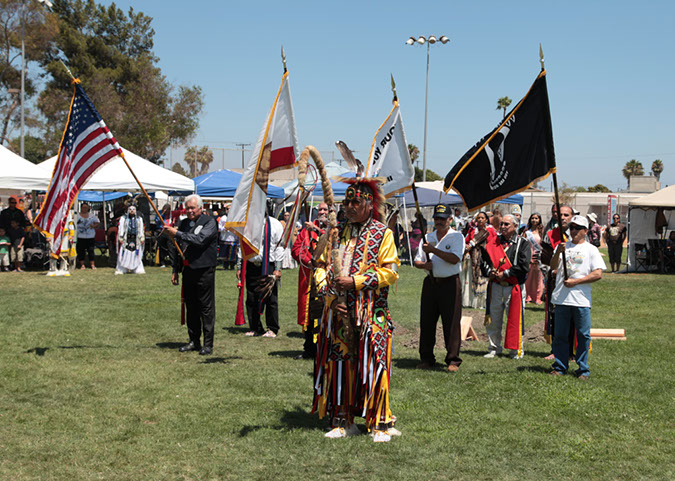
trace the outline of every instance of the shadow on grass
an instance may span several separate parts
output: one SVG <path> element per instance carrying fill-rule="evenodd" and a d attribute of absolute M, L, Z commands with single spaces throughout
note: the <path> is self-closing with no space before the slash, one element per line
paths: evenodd
<path fill-rule="evenodd" d="M 300 332 L 294 331 L 290 332 L 285 335 L 290 338 L 300 338 L 304 339 L 304 334 Z"/>
<path fill-rule="evenodd" d="M 155 344 L 158 348 L 167 349 L 177 349 L 182 346 L 188 343 L 184 342 L 160 342 Z"/>
<path fill-rule="evenodd" d="M 244 325 L 242 326 L 234 326 L 224 327 L 223 330 L 228 332 L 231 334 L 243 334 L 249 331 L 249 330 L 248 326 Z"/>
<path fill-rule="evenodd" d="M 294 358 L 302 354 L 302 350 L 289 350 L 285 351 L 273 351 L 268 353 L 269 356 L 281 357 Z"/>
<path fill-rule="evenodd" d="M 537 366 L 519 366 L 518 368 L 517 366 L 517 371 L 522 372 L 537 372 L 545 374 L 547 374 L 551 371 L 551 367 Z"/>
<path fill-rule="evenodd" d="M 417 364 L 419 364 L 421 360 L 414 358 L 397 358 L 393 360 L 394 367 L 401 369 L 416 369 Z"/>
<path fill-rule="evenodd" d="M 302 429 L 312 431 L 323 431 L 323 428 L 319 424 L 317 416 L 304 409 L 296 408 L 293 411 L 285 410 L 280 419 L 280 424 L 276 425 L 254 425 L 244 426 L 240 431 L 239 436 L 244 437 L 253 432 L 263 429 L 283 430 L 294 429 Z"/>
<path fill-rule="evenodd" d="M 236 356 L 230 356 L 226 357 L 209 357 L 204 360 L 199 363 L 201 364 L 228 364 L 231 360 L 242 359 L 242 357 Z"/>
<path fill-rule="evenodd" d="M 476 357 L 483 357 L 489 351 L 485 350 L 461 350 L 460 352 L 460 356 L 462 355 L 466 355 Z"/>
<path fill-rule="evenodd" d="M 36 348 L 29 349 L 24 353 L 34 353 L 38 356 L 44 356 L 45 352 L 51 348 L 48 347 L 34 347 Z"/>

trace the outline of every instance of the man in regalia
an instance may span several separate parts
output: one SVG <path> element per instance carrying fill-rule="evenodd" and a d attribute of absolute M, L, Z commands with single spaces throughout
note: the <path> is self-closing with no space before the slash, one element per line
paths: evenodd
<path fill-rule="evenodd" d="M 323 202 L 318 205 L 318 218 L 313 222 L 306 222 L 292 246 L 291 252 L 293 257 L 299 264 L 298 287 L 298 306 L 297 323 L 302 326 L 305 339 L 302 353 L 296 359 L 305 359 L 316 358 L 316 338 L 318 331 L 318 326 L 323 310 L 323 300 L 318 294 L 314 280 L 314 265 L 313 256 L 319 238 L 325 231 L 329 209 L 327 203 Z"/>
<path fill-rule="evenodd" d="M 329 221 L 330 232 L 327 246 L 318 261 L 320 265 L 315 272 L 315 279 L 325 303 L 318 339 L 315 372 L 313 412 L 317 411 L 321 418 L 327 415 L 331 417 L 331 429 L 325 436 L 329 438 L 349 437 L 361 433 L 354 423 L 354 416 L 364 417 L 375 442 L 391 441 L 391 436 L 401 434 L 393 427 L 395 420 L 389 405 L 389 389 L 393 328 L 387 302 L 389 287 L 397 280 L 399 263 L 392 232 L 384 224 L 384 199 L 378 179 L 350 179 L 343 205 L 347 221 L 335 227 L 333 212 Z"/>
<path fill-rule="evenodd" d="M 531 247 L 528 241 L 517 234 L 518 223 L 514 215 L 508 214 L 501 218 L 500 225 L 500 234 L 488 239 L 484 249 L 487 255 L 483 255 L 483 263 L 481 267 L 484 277 L 489 277 L 487 309 L 486 316 L 486 329 L 489 341 L 489 350 L 484 358 L 493 358 L 502 352 L 502 329 L 504 314 L 506 313 L 507 323 L 504 342 L 504 347 L 512 350 L 511 357 L 515 359 L 520 359 L 524 356 L 523 341 L 524 328 L 523 319 L 523 309 L 525 297 L 524 283 L 528 274 L 531 257 Z"/>
<path fill-rule="evenodd" d="M 117 258 L 116 275 L 128 273 L 144 274 L 143 259 L 145 236 L 143 218 L 137 214 L 137 208 L 132 205 L 128 207 L 127 214 L 120 218 L 118 227 Z"/>

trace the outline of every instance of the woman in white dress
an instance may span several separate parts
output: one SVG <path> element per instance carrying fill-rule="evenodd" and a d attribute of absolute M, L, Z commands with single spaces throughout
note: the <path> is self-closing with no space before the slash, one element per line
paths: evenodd
<path fill-rule="evenodd" d="M 142 262 L 145 238 L 144 233 L 144 225 L 142 217 L 137 215 L 135 206 L 130 206 L 126 214 L 119 219 L 117 248 L 118 252 L 117 259 L 117 266 L 115 274 L 123 274 L 127 273 L 144 274 L 144 267 Z"/>

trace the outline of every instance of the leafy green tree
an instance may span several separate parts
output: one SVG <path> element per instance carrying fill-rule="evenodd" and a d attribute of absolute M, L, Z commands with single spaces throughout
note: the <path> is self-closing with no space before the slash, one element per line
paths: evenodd
<path fill-rule="evenodd" d="M 408 148 L 410 156 L 412 163 L 415 163 L 419 157 L 420 153 L 419 149 L 416 145 L 412 144 L 408 144 Z"/>
<path fill-rule="evenodd" d="M 24 135 L 24 158 L 29 161 L 35 164 L 42 162 L 54 154 L 51 148 L 44 141 L 41 137 L 30 135 Z M 16 137 L 11 141 L 10 146 L 15 152 L 19 152 L 20 148 L 20 137 Z"/>
<path fill-rule="evenodd" d="M 644 169 L 642 163 L 634 159 L 632 159 L 626 163 L 622 170 L 622 174 L 627 180 L 627 185 L 630 189 L 630 176 L 640 176 L 644 175 Z"/>
<path fill-rule="evenodd" d="M 213 162 L 213 152 L 206 146 L 199 149 L 195 146 L 191 146 L 186 151 L 184 159 L 190 169 L 190 173 L 189 177 L 193 178 L 197 176 L 202 175 L 208 172 L 210 164 Z"/>
<path fill-rule="evenodd" d="M 653 175 L 658 179 L 656 180 L 660 180 L 660 176 L 664 169 L 663 162 L 658 159 L 653 162 L 651 167 L 652 175 Z"/>
<path fill-rule="evenodd" d="M 595 184 L 597 185 L 588 187 L 587 191 L 590 192 L 594 192 L 607 193 L 612 191 L 607 187 L 602 184 Z"/>
<path fill-rule="evenodd" d="M 58 31 L 57 18 L 42 5 L 34 1 L 12 0 L 0 0 L 0 143 L 7 144 L 10 133 L 14 131 L 20 123 L 21 54 L 21 41 L 22 37 L 21 20 L 22 14 L 25 20 L 25 46 L 26 68 L 24 97 L 25 123 L 26 127 L 34 127 L 39 125 L 37 116 L 31 107 L 33 98 L 37 92 L 38 83 L 36 63 L 43 59 L 45 54 L 53 48 L 53 41 Z"/>
<path fill-rule="evenodd" d="M 158 162 L 170 145 L 185 144 L 194 136 L 199 124 L 199 116 L 203 108 L 203 95 L 200 86 L 180 86 L 176 88 L 168 82 L 156 64 L 159 59 L 152 53 L 154 32 L 151 24 L 152 18 L 130 8 L 127 15 L 113 3 L 108 7 L 97 4 L 94 0 L 54 0 L 53 12 L 58 16 L 59 33 L 56 39 L 57 49 L 47 53 L 42 65 L 51 77 L 39 100 L 39 108 L 48 121 L 45 134 L 48 143 L 58 145 L 67 114 L 72 92 L 69 74 L 61 64 L 61 60 L 81 79 L 83 87 L 106 123 L 121 145 L 151 161 Z"/>
<path fill-rule="evenodd" d="M 432 181 L 443 180 L 444 178 L 427 168 L 426 173 L 426 181 Z M 419 168 L 415 167 L 415 182 L 421 182 L 423 178 L 423 170 Z"/>
<path fill-rule="evenodd" d="M 500 98 L 499 98 L 497 102 L 497 105 L 496 110 L 503 110 L 503 118 L 505 119 L 507 113 L 507 109 L 513 101 L 507 96 L 504 97 Z"/>
<path fill-rule="evenodd" d="M 171 168 L 172 171 L 177 173 L 186 177 L 190 177 L 188 173 L 179 162 L 175 162 Z"/>

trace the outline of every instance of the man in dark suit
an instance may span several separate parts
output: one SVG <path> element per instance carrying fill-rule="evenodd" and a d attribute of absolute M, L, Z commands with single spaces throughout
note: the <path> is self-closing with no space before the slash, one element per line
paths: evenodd
<path fill-rule="evenodd" d="M 174 257 L 172 284 L 179 285 L 178 273 L 183 272 L 183 297 L 185 301 L 189 343 L 179 348 L 179 352 L 198 351 L 200 355 L 212 355 L 215 318 L 215 273 L 217 262 L 217 249 L 218 229 L 216 221 L 203 209 L 202 199 L 197 195 L 189 195 L 186 200 L 186 217 L 177 228 L 167 226 L 164 230 L 171 237 L 177 240 L 184 254 L 185 261 L 177 253 Z M 203 346 L 200 340 L 203 331 Z"/>

